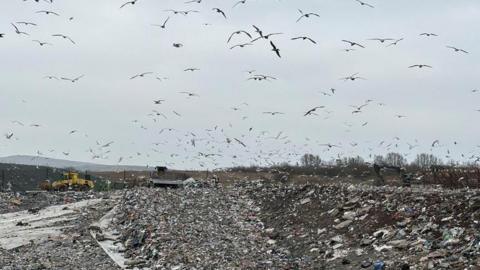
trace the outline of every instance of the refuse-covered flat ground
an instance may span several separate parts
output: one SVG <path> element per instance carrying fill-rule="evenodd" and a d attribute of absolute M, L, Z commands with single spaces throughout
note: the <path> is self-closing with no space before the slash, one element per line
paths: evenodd
<path fill-rule="evenodd" d="M 411 188 L 338 184 L 318 185 L 273 183 L 268 181 L 249 181 L 227 186 L 195 185 L 182 189 L 137 188 L 101 196 L 102 203 L 77 209 L 76 217 L 59 223 L 65 227 L 62 234 L 46 240 L 39 240 L 11 250 L 0 249 L 0 269 L 120 269 L 98 244 L 109 240 L 116 246 L 109 252 L 121 255 L 126 268 L 149 269 L 480 269 L 480 190 L 446 190 L 436 187 L 415 186 Z M 108 213 L 107 222 L 101 226 L 93 225 Z M 11 204 L 12 198 L 1 195 L 2 205 Z"/>

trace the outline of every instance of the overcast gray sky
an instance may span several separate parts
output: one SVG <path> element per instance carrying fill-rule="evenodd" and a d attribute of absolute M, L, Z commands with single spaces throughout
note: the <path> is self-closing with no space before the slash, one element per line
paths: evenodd
<path fill-rule="evenodd" d="M 0 133 L 0 156 L 24 154 L 115 164 L 123 157 L 121 164 L 165 164 L 177 168 L 214 167 L 298 160 L 298 155 L 308 152 L 318 154 L 327 159 L 340 155 L 372 155 L 395 151 L 407 154 L 410 161 L 417 152 L 435 153 L 445 160 L 451 158 L 465 161 L 479 153 L 480 92 L 471 92 L 480 88 L 478 76 L 480 68 L 479 49 L 480 1 L 426 0 L 422 1 L 400 0 L 367 1 L 376 8 L 362 6 L 354 0 L 252 0 L 232 8 L 236 1 L 204 0 L 200 3 L 185 4 L 181 1 L 139 0 L 136 4 L 118 8 L 125 2 L 120 0 L 54 0 L 53 4 L 32 1 L 6 0 L 0 4 L 0 33 L 6 33 L 0 40 Z M 267 40 L 260 40 L 244 48 L 228 49 L 234 45 L 251 41 L 244 35 L 235 36 L 227 45 L 228 36 L 234 31 L 243 29 L 256 37 L 252 24 L 258 26 L 266 33 L 282 32 L 271 38 L 281 52 L 282 58 L 276 57 Z M 244 71 L 249 69 L 278 78 L 271 81 L 252 81 Z M 378 38 L 405 38 L 395 46 L 367 39 Z M 342 39 L 355 41 L 366 46 L 347 53 L 341 49 L 350 48 Z M 86 75 L 76 82 L 43 79 L 48 75 L 73 78 Z M 186 16 L 169 13 L 166 9 L 199 10 Z M 321 15 L 296 21 L 300 14 L 297 9 Z M 357 73 L 367 79 L 346 82 L 339 79 Z M 316 106 L 326 106 L 313 116 L 304 117 L 305 112 Z M 350 105 L 362 106 L 368 100 L 373 100 L 356 115 Z M 290 38 L 304 35 L 311 37 L 317 44 Z M 142 78 L 130 80 L 133 75 L 144 72 L 155 72 Z M 416 64 L 429 64 L 433 69 L 407 68 Z M 63 34 L 73 38 L 75 44 L 51 34 Z M 228 20 L 212 10 L 215 6 L 225 11 Z M 61 16 L 36 13 L 41 10 L 52 10 Z M 151 25 L 163 23 L 170 16 L 165 30 Z M 468 54 L 448 49 L 448 45 L 467 50 Z M 30 36 L 16 34 L 12 23 Z M 19 21 L 33 22 L 39 26 L 22 26 Z M 187 97 L 182 91 L 195 92 L 199 97 Z M 282 115 L 268 116 L 265 111 L 280 111 Z M 41 46 L 31 40 L 45 41 L 53 45 Z M 422 32 L 435 33 L 437 37 L 419 36 Z M 331 96 L 322 95 L 331 88 L 337 89 Z M 340 146 L 330 149 L 322 145 L 328 143 Z M 153 109 L 167 116 L 150 115 Z M 182 71 L 191 67 L 200 68 L 194 72 Z M 153 104 L 156 99 L 166 100 L 160 105 Z M 174 48 L 172 43 L 182 43 L 184 47 Z M 438 139 L 440 144 L 432 148 L 432 142 Z M 198 153 L 220 155 L 205 157 Z M 100 147 L 113 140 L 110 147 Z M 233 138 L 243 141 L 245 148 Z M 169 79 L 160 82 L 156 77 Z M 14 133 L 10 140 L 5 136 Z"/>

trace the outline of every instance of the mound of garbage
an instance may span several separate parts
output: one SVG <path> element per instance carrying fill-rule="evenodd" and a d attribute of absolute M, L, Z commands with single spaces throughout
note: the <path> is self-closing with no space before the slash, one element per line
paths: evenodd
<path fill-rule="evenodd" d="M 255 181 L 221 188 L 151 189 L 142 188 L 126 191 L 118 204 L 113 224 L 125 248 L 123 252 L 131 267 L 160 269 L 480 269 L 480 192 L 476 190 L 447 190 L 429 187 L 377 187 L 335 184 L 331 185 L 287 185 L 261 181 Z"/>
<path fill-rule="evenodd" d="M 10 199 L 18 200 L 18 208 L 27 208 L 29 211 L 18 211 L 0 215 L 0 270 L 16 270 L 20 269 L 37 270 L 45 269 L 60 270 L 101 269 L 119 269 L 90 235 L 88 231 L 89 225 L 98 220 L 113 207 L 116 200 L 107 197 L 100 199 L 82 200 L 81 197 L 88 197 L 88 194 L 72 193 L 43 193 L 42 195 L 30 196 L 32 194 L 16 195 L 0 194 L 3 201 L 11 204 Z"/>
<path fill-rule="evenodd" d="M 401 187 L 379 187 L 351 185 L 317 185 L 287 186 L 258 183 L 249 193 L 254 195 L 262 210 L 259 218 L 265 223 L 266 231 L 279 247 L 287 248 L 291 253 L 289 259 L 295 262 L 298 267 L 311 269 L 318 265 L 322 265 L 328 269 L 480 269 L 480 192 L 476 190 L 446 190 L 438 188 L 426 187 L 405 188 Z"/>
<path fill-rule="evenodd" d="M 223 189 L 201 188 L 173 189 L 150 189 L 142 188 L 126 192 L 117 208 L 117 214 L 115 218 L 115 228 L 120 234 L 120 238 L 125 247 L 125 256 L 129 259 L 126 265 L 159 269 L 261 269 L 284 268 L 286 255 L 275 249 L 274 242 L 263 235 L 263 225 L 258 218 L 259 209 L 247 194 L 236 188 Z"/>

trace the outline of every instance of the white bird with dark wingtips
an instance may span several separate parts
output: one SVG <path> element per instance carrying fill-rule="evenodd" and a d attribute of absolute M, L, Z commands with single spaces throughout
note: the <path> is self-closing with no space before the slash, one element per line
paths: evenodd
<path fill-rule="evenodd" d="M 80 76 L 73 79 L 68 78 L 64 77 L 60 78 L 63 80 L 66 80 L 71 82 L 74 83 L 78 81 L 79 80 L 85 76 L 83 75 Z"/>
<path fill-rule="evenodd" d="M 12 26 L 14 27 L 16 35 L 17 34 L 19 34 L 30 35 L 27 33 L 19 30 L 17 26 L 15 24 L 11 23 Z M 3 35 L 2 36 L 3 38 Z"/>
<path fill-rule="evenodd" d="M 304 13 L 302 10 L 298 9 L 299 13 L 300 11 L 301 16 L 298 18 L 296 22 L 299 22 L 301 19 L 306 18 L 310 18 L 312 16 L 320 17 L 320 15 L 316 13 L 308 12 L 310 13 Z"/>
<path fill-rule="evenodd" d="M 212 10 L 220 14 L 226 19 L 227 19 L 227 16 L 226 16 L 224 11 L 218 8 L 212 8 Z"/>
<path fill-rule="evenodd" d="M 291 40 L 299 40 L 299 39 L 303 40 L 307 40 L 314 44 L 317 44 L 317 42 L 309 37 L 305 36 L 301 36 L 297 37 L 291 38 Z"/>
<path fill-rule="evenodd" d="M 130 80 L 141 77 L 142 78 L 146 76 L 146 75 L 153 74 L 153 72 L 144 72 L 139 74 L 138 74 L 131 77 L 130 76 Z"/>
<path fill-rule="evenodd" d="M 131 0 L 133 1 L 129 1 L 125 3 L 120 6 L 120 9 L 128 5 L 135 5 L 138 0 Z"/>
<path fill-rule="evenodd" d="M 153 26 L 157 26 L 163 29 L 167 28 L 166 27 L 167 22 L 169 21 L 170 17 L 166 17 L 168 18 L 163 22 L 164 23 L 160 25 L 158 24 L 152 24 Z"/>
<path fill-rule="evenodd" d="M 356 1 L 362 6 L 371 7 L 369 8 L 374 8 L 374 6 L 365 2 L 358 0 L 354 0 Z"/>
<path fill-rule="evenodd" d="M 342 40 L 342 41 L 350 44 L 350 46 L 357 46 L 363 48 L 364 48 L 366 47 L 356 42 L 351 41 L 347 40 Z"/>
<path fill-rule="evenodd" d="M 409 66 L 409 68 L 414 68 L 416 67 L 421 69 L 424 68 L 432 68 L 432 66 L 424 64 L 417 64 Z"/>
<path fill-rule="evenodd" d="M 52 11 L 42 10 L 40 11 L 35 12 L 38 13 L 43 13 L 47 15 L 53 14 L 51 15 L 61 16 L 57 13 Z"/>
<path fill-rule="evenodd" d="M 227 41 L 227 43 L 229 43 L 235 34 L 236 35 L 244 34 L 247 35 L 251 40 L 252 38 L 251 34 L 246 31 L 242 30 L 238 30 L 238 31 L 233 32 L 229 37 Z"/>
<path fill-rule="evenodd" d="M 76 44 L 70 37 L 62 34 L 54 34 L 51 36 L 57 37 L 61 37 L 61 38 L 69 40 L 72 44 Z"/>
<path fill-rule="evenodd" d="M 452 49 L 456 52 L 462 52 L 467 54 L 469 53 L 465 50 L 452 46 L 445 46 L 448 48 Z"/>

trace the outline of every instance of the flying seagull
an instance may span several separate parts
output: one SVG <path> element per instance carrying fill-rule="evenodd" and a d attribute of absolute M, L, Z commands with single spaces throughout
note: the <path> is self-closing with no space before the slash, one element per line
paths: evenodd
<path fill-rule="evenodd" d="M 237 2 L 236 3 L 232 8 L 233 8 L 240 4 L 244 4 L 248 1 L 246 0 L 241 0 Z"/>
<path fill-rule="evenodd" d="M 317 109 L 321 109 L 326 107 L 324 106 L 317 106 L 307 111 L 304 115 L 304 116 L 308 116 L 313 114 Z"/>
<path fill-rule="evenodd" d="M 354 0 L 357 2 L 362 6 L 371 7 L 369 8 L 374 8 L 374 6 L 365 2 L 363 2 L 359 0 Z"/>
<path fill-rule="evenodd" d="M 255 29 L 255 32 L 259 34 L 260 37 L 263 37 L 263 31 L 258 27 L 254 25 L 251 26 Z"/>
<path fill-rule="evenodd" d="M 349 80 L 354 81 L 358 79 L 367 80 L 364 78 L 359 76 L 355 76 L 359 74 L 360 73 L 356 73 L 352 75 L 347 77 L 341 78 L 343 80 L 347 81 Z"/>
<path fill-rule="evenodd" d="M 380 43 L 384 43 L 386 41 L 392 41 L 396 39 L 388 38 L 370 38 L 372 39 L 368 39 L 374 41 L 379 41 Z"/>
<path fill-rule="evenodd" d="M 271 79 L 276 80 L 278 79 L 272 76 L 264 75 L 256 74 L 258 75 L 254 75 L 254 76 L 249 78 L 248 80 L 256 80 L 260 81 L 265 80 L 269 81 L 267 80 Z"/>
<path fill-rule="evenodd" d="M 320 15 L 319 14 L 310 12 L 311 13 L 304 13 L 302 10 L 298 9 L 299 13 L 300 11 L 301 16 L 298 18 L 296 22 L 298 22 L 303 18 L 308 18 L 312 16 L 320 17 Z"/>
<path fill-rule="evenodd" d="M 401 39 L 398 39 L 388 45 L 387 46 L 387 47 L 397 45 L 399 42 L 404 40 L 404 38 L 399 38 Z"/>
<path fill-rule="evenodd" d="M 279 58 L 281 58 L 280 51 L 271 40 L 270 43 L 270 44 L 272 48 L 272 52 L 273 50 Z"/>
<path fill-rule="evenodd" d="M 238 35 L 243 33 L 243 34 L 247 35 L 251 40 L 252 36 L 246 31 L 242 30 L 238 30 L 238 31 L 233 32 L 229 37 L 227 41 L 227 43 L 229 43 L 234 35 Z"/>
<path fill-rule="evenodd" d="M 41 46 L 48 45 L 53 45 L 50 43 L 46 42 L 42 42 L 38 40 L 33 40 L 31 41 L 36 42 Z"/>
<path fill-rule="evenodd" d="M 22 24 L 26 26 L 30 26 L 29 25 L 33 26 L 37 26 L 37 24 L 31 22 L 27 22 L 22 21 L 18 22 L 15 23 L 19 24 Z"/>
<path fill-rule="evenodd" d="M 269 114 L 273 116 L 274 116 L 278 114 L 285 114 L 281 112 L 263 112 L 263 114 Z"/>
<path fill-rule="evenodd" d="M 220 10 L 222 9 L 216 8 L 212 8 L 212 10 L 218 12 L 216 13 L 220 13 L 226 20 L 227 18 L 225 14 L 224 11 Z"/>
<path fill-rule="evenodd" d="M 167 22 L 169 21 L 170 17 L 169 17 L 163 22 L 164 23 L 160 25 L 156 24 L 153 24 L 153 26 L 157 26 L 163 29 L 167 28 L 166 27 Z"/>
<path fill-rule="evenodd" d="M 234 138 L 238 143 L 244 147 L 247 147 L 243 142 L 236 138 Z"/>
<path fill-rule="evenodd" d="M 29 35 L 28 33 L 20 31 L 16 25 L 12 23 L 10 24 L 15 28 L 15 32 L 16 34 L 20 34 Z M 3 38 L 3 35 L 2 36 Z"/>
<path fill-rule="evenodd" d="M 235 45 L 229 48 L 232 49 L 233 49 L 237 47 L 244 48 L 246 46 L 254 45 L 251 43 L 244 43 L 236 45 Z"/>
<path fill-rule="evenodd" d="M 192 97 L 197 96 L 198 98 L 198 95 L 194 93 L 190 92 L 189 92 L 183 91 L 185 92 L 181 92 L 179 93 L 185 94 L 190 97 Z"/>
<path fill-rule="evenodd" d="M 359 111 L 363 109 L 362 108 L 368 105 L 368 103 L 364 103 L 366 104 L 363 104 L 359 106 L 354 105 L 350 105 L 350 107 L 352 107 Z"/>
<path fill-rule="evenodd" d="M 61 34 L 53 34 L 52 36 L 56 37 L 60 37 L 64 39 L 68 39 L 71 43 L 76 44 L 71 38 L 65 35 Z"/>
<path fill-rule="evenodd" d="M 78 81 L 78 80 L 84 77 L 84 75 L 82 75 L 73 79 L 68 78 L 64 77 L 61 77 L 62 80 L 72 81 L 70 82 L 74 83 Z"/>
<path fill-rule="evenodd" d="M 272 36 L 275 35 L 279 35 L 283 33 L 272 33 L 264 35 L 262 30 L 260 30 L 257 26 L 253 25 L 252 24 L 253 28 L 254 26 L 255 32 L 259 34 L 259 37 L 256 38 L 251 41 L 252 42 L 254 42 L 258 40 L 263 38 L 264 39 L 269 39 L 271 35 Z"/>
<path fill-rule="evenodd" d="M 130 80 L 140 77 L 144 78 L 143 77 L 146 75 L 154 73 L 152 72 L 145 72 L 143 73 L 142 73 L 135 75 L 130 78 Z"/>
<path fill-rule="evenodd" d="M 362 48 L 366 48 L 364 46 L 358 43 L 352 41 L 346 40 L 341 40 L 344 42 L 349 43 L 353 48 L 353 46 L 357 46 Z"/>
<path fill-rule="evenodd" d="M 427 68 L 432 68 L 432 66 L 424 64 L 417 64 L 415 65 L 409 66 L 409 68 L 416 68 L 414 67 L 422 68 L 426 67 Z"/>
<path fill-rule="evenodd" d="M 181 14 L 185 16 L 189 14 L 190 13 L 197 13 L 200 11 L 194 10 L 183 11 L 177 10 L 170 9 L 166 10 L 163 11 L 167 12 L 171 12 L 175 15 Z"/>
<path fill-rule="evenodd" d="M 290 39 L 293 40 L 297 40 L 301 39 L 303 40 L 307 40 L 313 43 L 313 44 L 317 44 L 318 43 L 314 40 L 306 36 L 301 36 L 299 37 L 295 37 Z"/>
<path fill-rule="evenodd" d="M 52 11 L 42 10 L 40 11 L 35 12 L 38 13 L 43 13 L 47 15 L 53 14 L 51 15 L 61 16 L 57 13 Z"/>
<path fill-rule="evenodd" d="M 448 48 L 452 49 L 456 52 L 462 52 L 467 54 L 469 53 L 465 50 L 452 46 L 445 46 Z"/>
<path fill-rule="evenodd" d="M 428 37 L 433 36 L 437 37 L 438 35 L 434 33 L 428 33 L 424 32 L 426 33 L 421 33 L 420 36 L 424 36 Z"/>
<path fill-rule="evenodd" d="M 326 144 L 318 144 L 321 146 L 326 146 L 330 149 L 334 147 L 335 147 L 339 148 L 340 146 L 328 143 Z"/>
<path fill-rule="evenodd" d="M 133 1 L 129 1 L 121 5 L 120 8 L 126 7 L 125 6 L 130 4 L 131 5 L 135 5 L 138 0 L 131 0 Z"/>

